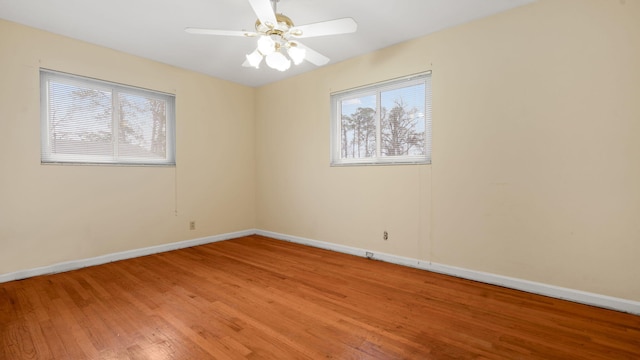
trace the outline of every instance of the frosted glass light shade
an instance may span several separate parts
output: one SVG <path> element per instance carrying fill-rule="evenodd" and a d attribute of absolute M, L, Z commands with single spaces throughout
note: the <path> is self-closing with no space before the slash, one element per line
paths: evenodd
<path fill-rule="evenodd" d="M 263 55 L 268 55 L 274 52 L 276 47 L 275 41 L 270 37 L 268 36 L 261 36 L 257 43 L 258 47 L 258 51 Z"/>
<path fill-rule="evenodd" d="M 285 71 L 290 68 L 291 64 L 291 60 L 287 59 L 282 53 L 278 52 L 273 52 L 265 57 L 265 61 L 269 67 L 281 71 Z"/>
<path fill-rule="evenodd" d="M 258 50 L 254 50 L 251 54 L 246 55 L 246 58 L 248 62 L 252 67 L 259 68 L 259 66 L 263 58 L 263 57 Z"/>
<path fill-rule="evenodd" d="M 297 46 L 292 46 L 288 48 L 288 54 L 293 61 L 295 65 L 299 65 L 305 59 L 306 51 L 306 50 Z"/>

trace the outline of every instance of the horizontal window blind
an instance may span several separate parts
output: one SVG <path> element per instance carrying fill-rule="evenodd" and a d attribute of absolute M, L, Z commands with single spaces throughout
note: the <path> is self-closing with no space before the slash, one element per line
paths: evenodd
<path fill-rule="evenodd" d="M 117 164 L 128 165 L 175 165 L 175 97 L 171 95 L 47 70 L 41 70 L 41 114 L 42 146 L 41 159 L 43 163 Z"/>

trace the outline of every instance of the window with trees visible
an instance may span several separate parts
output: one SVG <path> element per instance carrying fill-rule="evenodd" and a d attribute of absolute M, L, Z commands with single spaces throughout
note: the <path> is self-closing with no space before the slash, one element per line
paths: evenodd
<path fill-rule="evenodd" d="M 175 165 L 175 97 L 168 94 L 41 69 L 41 138 L 42 142 L 41 161 L 47 163 L 115 164 L 122 165 Z"/>
<path fill-rule="evenodd" d="M 383 164 L 429 164 L 431 160 L 431 72 L 376 84 L 370 86 L 331 94 L 332 116 L 332 157 L 331 161 L 332 165 Z"/>

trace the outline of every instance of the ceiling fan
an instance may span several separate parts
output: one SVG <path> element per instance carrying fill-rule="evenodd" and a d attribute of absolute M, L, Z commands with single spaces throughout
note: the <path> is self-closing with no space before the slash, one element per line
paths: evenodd
<path fill-rule="evenodd" d="M 306 60 L 317 66 L 325 65 L 330 59 L 300 43 L 297 39 L 356 32 L 357 24 L 352 18 L 343 18 L 304 25 L 296 26 L 290 18 L 277 12 L 277 3 L 281 0 L 248 0 L 258 18 L 255 24 L 255 31 L 218 30 L 214 29 L 193 28 L 189 27 L 184 30 L 188 33 L 210 35 L 235 36 L 257 38 L 257 48 L 251 53 L 246 55 L 246 60 L 242 65 L 246 67 L 253 67 L 258 68 L 263 59 L 269 67 L 281 71 L 285 71 L 290 68 L 292 62 L 297 65 Z M 284 50 L 288 56 L 284 56 Z"/>

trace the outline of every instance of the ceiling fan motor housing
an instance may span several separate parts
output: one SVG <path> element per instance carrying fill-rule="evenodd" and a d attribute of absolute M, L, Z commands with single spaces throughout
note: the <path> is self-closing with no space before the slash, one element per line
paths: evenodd
<path fill-rule="evenodd" d="M 277 24 L 264 24 L 258 19 L 255 24 L 255 28 L 258 33 L 263 33 L 267 35 L 276 35 L 282 37 L 290 30 L 294 27 L 294 23 L 290 18 L 285 15 L 279 13 L 275 14 L 277 22 Z M 299 30 L 295 30 L 290 33 L 296 36 L 300 36 L 301 32 Z"/>

